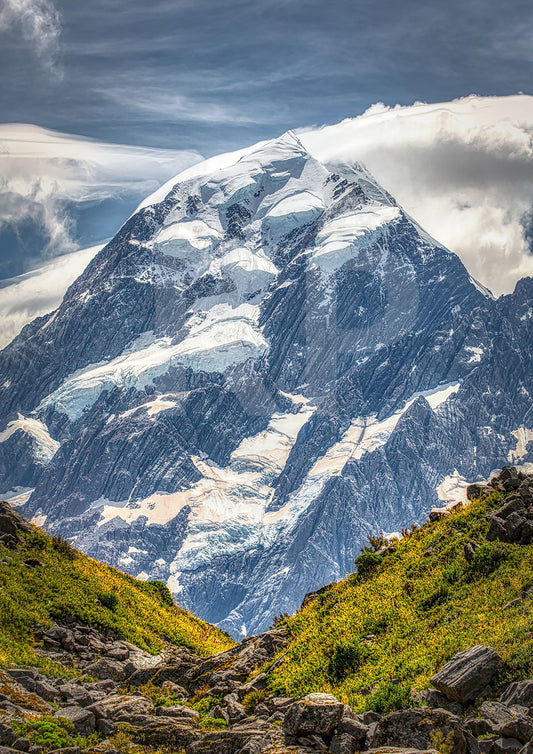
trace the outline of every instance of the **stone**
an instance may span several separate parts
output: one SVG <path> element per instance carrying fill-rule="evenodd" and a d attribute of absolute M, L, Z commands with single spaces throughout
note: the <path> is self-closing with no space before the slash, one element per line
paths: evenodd
<path fill-rule="evenodd" d="M 527 707 L 514 705 L 511 707 L 499 702 L 485 702 L 481 705 L 480 712 L 481 721 L 485 726 L 486 729 L 480 734 L 487 732 L 503 738 L 517 738 L 523 745 L 533 738 L 533 718 L 529 716 Z"/>
<path fill-rule="evenodd" d="M 500 697 L 500 702 L 509 706 L 514 705 L 518 705 L 529 708 L 533 706 L 533 679 L 513 683 L 504 691 Z"/>
<path fill-rule="evenodd" d="M 431 708 L 440 708 L 445 709 L 452 713 L 459 716 L 463 714 L 463 707 L 459 702 L 453 701 L 440 692 L 433 689 L 428 689 L 418 693 L 418 698 Z"/>
<path fill-rule="evenodd" d="M 130 734 L 135 741 L 143 745 L 155 748 L 164 748 L 173 751 L 178 751 L 201 738 L 200 732 L 190 721 L 186 722 L 168 717 L 161 717 L 145 715 L 137 718 L 145 718 L 132 720 L 132 724 L 121 724 L 125 731 Z"/>
<path fill-rule="evenodd" d="M 522 745 L 518 740 L 511 738 L 499 738 L 492 742 L 492 746 L 490 750 L 491 754 L 519 754 L 522 747 Z"/>
<path fill-rule="evenodd" d="M 480 484 L 472 484 L 467 486 L 466 491 L 466 495 L 467 499 L 472 501 L 481 498 L 483 494 L 484 490 L 484 486 Z"/>
<path fill-rule="evenodd" d="M 293 739 L 310 735 L 318 735 L 328 737 L 332 735 L 343 716 L 345 705 L 340 702 L 331 694 L 313 693 L 292 704 L 286 712 L 283 724 L 283 730 L 287 739 Z"/>
<path fill-rule="evenodd" d="M 85 707 L 93 703 L 92 695 L 82 686 L 75 683 L 70 682 L 61 685 L 58 689 L 65 701 L 74 703 L 80 706 Z"/>
<path fill-rule="evenodd" d="M 491 683 L 502 666 L 502 659 L 493 648 L 477 645 L 468 650 L 458 653 L 436 674 L 431 679 L 432 685 L 449 699 L 465 704 L 479 697 Z"/>
<path fill-rule="evenodd" d="M 95 677 L 99 679 L 110 679 L 114 681 L 124 680 L 126 677 L 126 673 L 123 664 L 115 660 L 106 658 L 102 658 L 84 667 L 84 671 L 87 675 Z"/>
<path fill-rule="evenodd" d="M 153 704 L 150 700 L 143 696 L 127 695 L 110 695 L 89 708 L 98 718 L 110 719 L 116 722 L 129 722 L 134 715 L 150 715 L 154 713 L 155 709 Z"/>
<path fill-rule="evenodd" d="M 78 707 L 72 706 L 70 707 L 61 708 L 56 712 L 55 716 L 67 719 L 72 723 L 76 732 L 82 735 L 88 735 L 94 731 L 96 726 L 95 716 L 89 710 Z"/>
<path fill-rule="evenodd" d="M 12 748 L 18 751 L 23 752 L 29 752 L 30 746 L 31 748 L 31 743 L 29 739 L 22 737 L 16 739 L 12 745 Z"/>
<path fill-rule="evenodd" d="M 39 696 L 46 701 L 50 702 L 54 702 L 58 699 L 60 695 L 57 689 L 49 683 L 45 681 L 38 680 L 35 681 L 34 692 Z"/>
<path fill-rule="evenodd" d="M 12 728 L 8 725 L 6 723 L 0 722 L 0 745 L 4 746 L 11 747 L 13 743 L 17 737 Z"/>
<path fill-rule="evenodd" d="M 467 754 L 467 743 L 462 731 L 460 719 L 445 710 L 427 710 L 411 709 L 394 712 L 384 717 L 380 722 L 376 723 L 373 732 L 369 734 L 369 745 L 375 748 L 381 746 L 402 746 L 423 749 L 432 748 L 434 735 L 439 734 L 449 740 L 454 754 Z"/>
<path fill-rule="evenodd" d="M 200 716 L 197 711 L 183 705 L 172 705 L 174 706 L 162 707 L 158 707 L 155 712 L 156 716 L 161 716 L 193 720 L 197 720 Z"/>

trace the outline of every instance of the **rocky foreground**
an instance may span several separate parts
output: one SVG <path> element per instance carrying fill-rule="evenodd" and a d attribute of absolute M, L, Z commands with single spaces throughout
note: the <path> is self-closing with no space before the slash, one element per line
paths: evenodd
<path fill-rule="evenodd" d="M 157 657 L 149 654 L 110 631 L 103 632 L 73 620 L 65 620 L 62 624 L 34 629 L 39 656 L 53 668 L 75 669 L 70 679 L 53 677 L 33 667 L 0 670 L 0 754 L 42 754 L 53 751 L 57 754 L 87 754 L 162 750 L 190 754 L 247 754 L 324 751 L 333 754 L 354 754 L 358 752 L 400 754 L 499 754 L 504 752 L 533 754 L 533 678 L 501 685 L 506 675 L 505 663 L 493 647 L 477 645 L 457 654 L 431 678 L 431 688 L 413 695 L 412 707 L 383 715 L 370 710 L 360 714 L 329 693 L 312 693 L 300 699 L 272 695 L 269 689 L 267 673 L 283 660 L 283 650 L 290 640 L 286 628 L 281 625 L 207 659 L 186 648 L 169 644 Z M 503 506 L 490 516 L 490 536 L 518 544 L 531 543 L 533 518 L 533 478 L 508 467 L 486 487 L 471 486 L 467 494 L 474 499 L 498 490 L 507 493 Z M 0 517 L 5 544 L 14 549 L 28 524 L 4 504 Z M 56 733 L 60 728 L 66 732 L 62 740 Z"/>

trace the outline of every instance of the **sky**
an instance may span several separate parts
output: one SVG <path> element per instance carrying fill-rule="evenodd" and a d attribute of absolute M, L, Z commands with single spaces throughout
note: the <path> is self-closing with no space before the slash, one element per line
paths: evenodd
<path fill-rule="evenodd" d="M 460 114 L 446 119 L 440 106 L 427 115 L 422 135 L 416 103 L 446 103 L 475 94 L 484 98 L 533 93 L 533 4 L 529 1 L 450 0 L 446 3 L 417 0 L 199 0 L 93 0 L 89 4 L 62 0 L 0 0 L 0 245 L 0 282 L 27 272 L 60 255 L 71 258 L 76 249 L 93 246 L 111 235 L 145 195 L 194 161 L 279 135 L 288 129 L 309 130 L 355 118 L 357 122 L 346 158 L 362 159 L 396 197 L 434 235 L 460 254 L 470 270 L 498 293 L 507 292 L 518 277 L 530 270 L 527 256 L 533 242 L 532 100 L 526 96 L 507 113 L 505 99 L 492 109 L 490 122 L 482 117 L 463 127 Z M 498 248 L 508 272 L 500 285 Z M 379 110 L 389 114 L 374 128 Z M 475 238 L 481 238 L 476 257 Z"/>

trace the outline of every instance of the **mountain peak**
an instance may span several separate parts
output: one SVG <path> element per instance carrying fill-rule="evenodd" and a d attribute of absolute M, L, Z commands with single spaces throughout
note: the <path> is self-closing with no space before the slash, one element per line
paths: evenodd
<path fill-rule="evenodd" d="M 500 307 L 477 288 L 458 258 L 428 237 L 359 164 L 335 171 L 309 155 L 293 132 L 210 160 L 181 173 L 143 204 L 73 285 L 57 311 L 29 326 L 1 356 L 0 467 L 5 470 L 6 492 L 27 497 L 25 512 L 90 554 L 134 574 L 164 580 L 185 606 L 235 633 L 261 630 L 276 612 L 292 610 L 305 592 L 345 574 L 368 531 L 396 531 L 422 516 L 456 477 L 476 478 L 505 463 L 507 453 L 527 457 L 527 444 L 519 434 L 528 397 L 526 331 L 520 307 Z M 493 364 L 500 331 L 515 364 L 512 384 Z"/>

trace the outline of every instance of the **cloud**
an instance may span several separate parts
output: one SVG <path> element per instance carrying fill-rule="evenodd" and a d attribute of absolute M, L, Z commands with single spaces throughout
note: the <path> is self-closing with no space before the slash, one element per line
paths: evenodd
<path fill-rule="evenodd" d="M 471 274 L 497 294 L 510 292 L 519 278 L 533 273 L 533 257 L 531 245 L 531 215 L 533 208 L 533 96 L 518 96 L 485 98 L 473 96 L 447 103 L 389 107 L 374 105 L 361 116 L 319 129 L 305 129 L 299 135 L 306 147 L 320 159 L 334 164 L 361 161 L 397 200 L 432 236 L 459 255 Z"/>
<path fill-rule="evenodd" d="M 0 10 L 0 32 L 13 30 L 20 33 L 23 39 L 30 44 L 35 54 L 52 70 L 58 73 L 59 42 L 61 31 L 61 15 L 50 0 L 3 0 L 3 4 Z"/>
<path fill-rule="evenodd" d="M 5 281 L 4 287 L 0 288 L 0 349 L 4 348 L 21 330 L 24 326 L 36 318 L 52 311 L 59 306 L 66 290 L 83 271 L 102 246 L 98 245 L 87 249 L 79 250 L 56 259 L 44 266 L 9 281 Z"/>
<path fill-rule="evenodd" d="M 70 252 L 77 248 L 74 217 L 76 209 L 111 200 L 128 199 L 133 206 L 170 176 L 200 160 L 202 156 L 192 151 L 162 150 L 98 142 L 58 133 L 28 125 L 0 125 L 0 231 L 10 228 L 15 236 L 24 225 L 30 224 L 38 229 L 44 240 L 43 257 L 51 257 Z"/>

